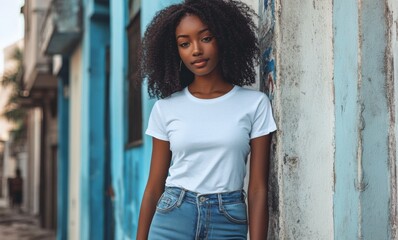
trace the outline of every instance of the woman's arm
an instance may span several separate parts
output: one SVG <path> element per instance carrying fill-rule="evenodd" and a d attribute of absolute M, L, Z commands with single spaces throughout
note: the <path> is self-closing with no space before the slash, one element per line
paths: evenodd
<path fill-rule="evenodd" d="M 250 240 L 266 240 L 267 238 L 269 214 L 268 213 L 268 204 L 267 199 L 269 167 L 270 147 L 272 134 L 268 134 L 251 140 L 250 175 L 249 179 L 248 196 L 249 220 L 249 224 Z"/>
<path fill-rule="evenodd" d="M 147 184 L 144 193 L 141 206 L 138 225 L 137 236 L 136 240 L 145 240 L 147 239 L 150 226 L 152 219 L 156 209 L 157 202 L 164 190 L 165 181 L 167 176 L 170 164 L 171 158 L 171 153 L 170 149 L 169 142 L 153 138 L 153 142 L 151 163 L 149 176 Z"/>

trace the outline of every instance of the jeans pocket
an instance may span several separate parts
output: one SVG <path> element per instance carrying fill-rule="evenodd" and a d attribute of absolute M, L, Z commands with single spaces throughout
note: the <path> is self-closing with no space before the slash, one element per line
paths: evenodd
<path fill-rule="evenodd" d="M 175 208 L 177 206 L 178 198 L 172 194 L 166 191 L 161 195 L 161 196 L 157 204 L 156 209 L 158 212 L 165 213 L 169 212 Z"/>
<path fill-rule="evenodd" d="M 247 215 L 246 204 L 243 202 L 239 203 L 227 204 L 225 204 L 221 210 L 221 213 L 230 221 L 237 224 L 247 224 Z"/>

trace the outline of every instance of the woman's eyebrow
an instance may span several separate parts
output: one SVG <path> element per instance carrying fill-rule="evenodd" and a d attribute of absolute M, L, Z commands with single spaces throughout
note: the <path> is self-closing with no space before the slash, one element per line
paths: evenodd
<path fill-rule="evenodd" d="M 176 39 L 181 38 L 189 38 L 189 35 L 177 35 Z M 202 33 L 210 30 L 208 28 L 204 28 L 206 29 L 203 29 L 199 31 L 198 30 L 198 34 L 202 34 Z"/>
<path fill-rule="evenodd" d="M 200 34 L 204 32 L 209 31 L 209 29 L 207 28 L 204 29 L 199 31 L 198 33 Z"/>
<path fill-rule="evenodd" d="M 189 36 L 187 35 L 178 35 L 176 38 L 176 39 L 181 38 L 189 38 Z"/>

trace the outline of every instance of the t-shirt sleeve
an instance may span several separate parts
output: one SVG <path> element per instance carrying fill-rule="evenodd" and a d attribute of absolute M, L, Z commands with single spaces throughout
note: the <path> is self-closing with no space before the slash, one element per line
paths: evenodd
<path fill-rule="evenodd" d="M 254 117 L 252 128 L 250 135 L 250 139 L 251 139 L 265 135 L 266 135 L 276 130 L 277 128 L 273 117 L 271 105 L 269 100 L 265 93 L 257 107 Z"/>
<path fill-rule="evenodd" d="M 159 102 L 156 102 L 152 109 L 149 119 L 148 126 L 145 133 L 148 135 L 164 141 L 169 141 L 165 125 L 165 120 L 159 108 Z"/>

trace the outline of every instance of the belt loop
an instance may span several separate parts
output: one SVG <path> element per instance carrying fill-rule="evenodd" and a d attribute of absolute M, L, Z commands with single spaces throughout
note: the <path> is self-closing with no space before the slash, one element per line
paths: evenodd
<path fill-rule="evenodd" d="M 243 196 L 244 194 L 244 199 L 242 200 L 246 200 L 247 198 L 247 194 L 245 190 L 242 190 Z"/>
<path fill-rule="evenodd" d="M 179 198 L 177 202 L 177 207 L 179 207 L 182 203 L 183 199 L 185 195 L 186 190 L 182 188 L 180 188 L 181 190 Z"/>
<path fill-rule="evenodd" d="M 222 198 L 222 194 L 220 193 L 218 193 L 217 196 L 218 196 L 219 208 L 220 212 L 224 212 L 224 210 Z"/>

